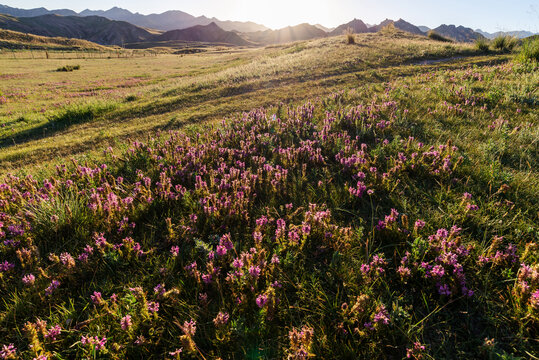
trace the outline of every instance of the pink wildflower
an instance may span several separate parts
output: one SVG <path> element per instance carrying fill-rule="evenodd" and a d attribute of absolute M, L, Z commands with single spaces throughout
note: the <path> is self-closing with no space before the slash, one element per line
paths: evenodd
<path fill-rule="evenodd" d="M 130 315 L 125 315 L 121 320 L 121 326 L 122 330 L 126 331 L 132 326 L 132 322 L 131 319 L 132 319 Z"/>

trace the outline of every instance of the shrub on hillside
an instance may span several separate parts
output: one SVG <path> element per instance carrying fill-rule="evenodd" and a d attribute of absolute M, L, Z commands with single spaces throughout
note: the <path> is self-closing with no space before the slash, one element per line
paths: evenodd
<path fill-rule="evenodd" d="M 482 52 L 488 52 L 489 50 L 489 42 L 487 39 L 483 38 L 477 38 L 475 42 L 475 46 L 477 49 L 478 50 Z"/>
<path fill-rule="evenodd" d="M 522 45 L 518 56 L 518 60 L 522 62 L 530 61 L 539 61 L 539 38 L 535 38 L 531 39 L 524 40 Z"/>
<path fill-rule="evenodd" d="M 494 48 L 495 49 L 502 52 L 511 52 L 517 44 L 518 40 L 514 37 L 508 36 L 504 36 L 500 35 L 494 39 L 492 43 Z"/>
<path fill-rule="evenodd" d="M 79 70 L 80 69 L 80 65 L 65 65 L 65 66 L 57 68 L 57 70 L 55 71 L 62 72 L 71 72 L 75 70 Z"/>
<path fill-rule="evenodd" d="M 452 42 L 454 41 L 441 35 L 432 30 L 430 30 L 427 35 L 430 39 L 437 41 L 446 42 Z"/>
<path fill-rule="evenodd" d="M 354 31 L 352 28 L 348 28 L 345 32 L 347 44 L 352 45 L 350 44 L 355 44 L 355 38 Z"/>

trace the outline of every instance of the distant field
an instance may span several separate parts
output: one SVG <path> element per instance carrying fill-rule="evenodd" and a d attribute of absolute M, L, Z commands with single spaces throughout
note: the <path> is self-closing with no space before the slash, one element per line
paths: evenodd
<path fill-rule="evenodd" d="M 357 35 L 349 46 L 344 36 L 255 49 L 206 47 L 202 53 L 170 54 L 122 51 L 119 56 L 58 51 L 66 58 L 35 58 L 27 51 L 0 54 L 0 244 L 0 358 L 59 359 L 536 359 L 539 349 L 539 64 L 511 53 L 479 52 L 474 45 L 439 42 L 388 29 L 379 33 Z"/>
<path fill-rule="evenodd" d="M 390 36 L 379 34 L 358 35 L 358 45 L 346 46 L 341 37 L 256 49 L 237 49 L 221 50 L 214 48 L 199 54 L 152 56 L 146 53 L 118 58 L 114 52 L 96 54 L 64 53 L 65 58 L 42 59 L 45 54 L 34 52 L 35 60 L 28 53 L 15 55 L 27 59 L 13 59 L 8 52 L 0 57 L 1 78 L 0 89 L 5 99 L 0 108 L 0 160 L 4 164 L 2 171 L 18 167 L 20 163 L 47 162 L 52 159 L 93 149 L 126 137 L 138 137 L 151 130 L 170 129 L 211 120 L 218 120 L 235 112 L 247 111 L 254 107 L 293 102 L 309 97 L 328 94 L 335 90 L 385 82 L 396 76 L 411 74 L 418 70 L 414 63 L 423 60 L 469 55 L 474 57 L 446 65 L 452 67 L 469 62 L 501 61 L 499 57 L 477 56 L 472 45 L 457 44 L 448 45 L 400 33 Z M 97 110 L 90 120 L 63 123 L 53 120 L 64 113 Z M 80 65 L 81 69 L 75 72 L 62 73 L 54 70 L 65 65 Z M 430 71 L 424 67 L 418 71 Z"/>

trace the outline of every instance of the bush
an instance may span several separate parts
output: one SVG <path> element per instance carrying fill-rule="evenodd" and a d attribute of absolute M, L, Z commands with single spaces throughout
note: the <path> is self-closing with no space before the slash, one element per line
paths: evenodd
<path fill-rule="evenodd" d="M 427 35 L 428 37 L 429 38 L 436 41 L 447 42 L 452 42 L 454 41 L 441 35 L 432 30 L 430 30 Z"/>
<path fill-rule="evenodd" d="M 525 40 L 523 42 L 517 59 L 522 62 L 533 61 L 539 61 L 539 37 Z"/>
<path fill-rule="evenodd" d="M 352 28 L 348 28 L 345 32 L 347 43 L 347 44 L 352 45 L 350 44 L 355 44 L 355 37 L 354 32 Z"/>
<path fill-rule="evenodd" d="M 60 67 L 55 71 L 62 72 L 71 72 L 75 70 L 79 70 L 80 69 L 80 65 L 66 65 L 62 67 Z"/>
<path fill-rule="evenodd" d="M 502 52 L 511 52 L 513 49 L 517 44 L 518 40 L 514 37 L 508 36 L 504 36 L 500 35 L 494 39 L 492 43 L 494 48 L 495 49 Z"/>
<path fill-rule="evenodd" d="M 489 50 L 489 41 L 485 38 L 477 38 L 475 42 L 476 49 L 482 52 L 488 52 Z"/>

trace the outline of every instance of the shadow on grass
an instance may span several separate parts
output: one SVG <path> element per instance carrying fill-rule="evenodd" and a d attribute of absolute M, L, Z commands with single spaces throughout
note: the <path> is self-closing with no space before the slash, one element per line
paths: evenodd
<path fill-rule="evenodd" d="M 17 133 L 13 136 L 6 136 L 0 140 L 0 148 L 5 148 L 10 146 L 22 144 L 35 140 L 53 135 L 58 132 L 65 130 L 74 125 L 89 122 L 104 114 L 113 110 L 116 106 L 111 103 L 92 103 L 72 106 L 61 109 L 58 113 L 48 117 L 48 121 L 41 125 Z"/>

